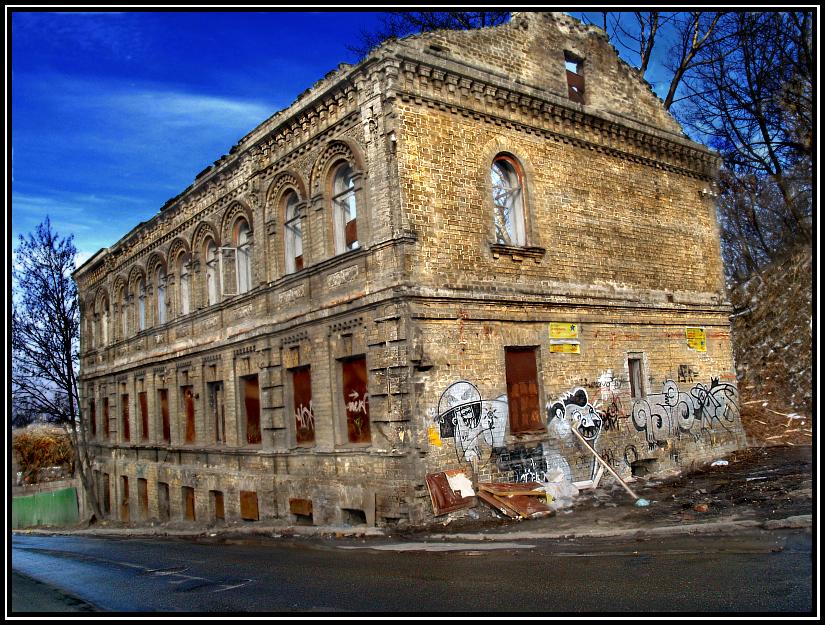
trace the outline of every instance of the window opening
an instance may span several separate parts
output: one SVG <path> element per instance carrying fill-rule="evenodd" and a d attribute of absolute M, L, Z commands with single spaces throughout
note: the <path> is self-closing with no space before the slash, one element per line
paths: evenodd
<path fill-rule="evenodd" d="M 363 355 L 355 358 L 342 361 L 342 387 L 347 423 L 347 434 L 349 442 L 356 443 L 367 443 L 371 442 L 367 385 L 367 378 L 366 359 Z"/>
<path fill-rule="evenodd" d="M 630 357 L 628 360 L 628 366 L 630 382 L 631 398 L 634 399 L 645 397 L 642 373 L 642 359 L 638 357 Z"/>
<path fill-rule="evenodd" d="M 219 269 L 222 269 L 222 263 L 219 268 L 219 258 L 218 249 L 214 242 L 210 239 L 207 244 L 206 257 L 206 271 L 207 291 L 208 305 L 215 305 L 218 301 L 218 294 L 220 290 L 219 282 L 220 278 Z"/>
<path fill-rule="evenodd" d="M 195 407 L 194 403 L 193 386 L 181 386 L 181 388 L 185 419 L 185 443 L 195 443 Z"/>
<path fill-rule="evenodd" d="M 336 253 L 341 253 L 346 251 L 360 248 L 357 229 L 357 204 L 355 191 L 354 172 L 349 163 L 344 163 L 338 167 L 335 174 L 333 185 L 334 228 Z"/>
<path fill-rule="evenodd" d="M 129 398 L 128 394 L 122 394 L 121 397 L 122 425 L 122 439 L 125 441 L 130 441 L 129 405 Z"/>
<path fill-rule="evenodd" d="M 312 398 L 311 375 L 309 366 L 291 369 L 292 381 L 293 405 L 296 429 L 296 443 L 312 443 L 315 439 L 315 428 Z"/>
<path fill-rule="evenodd" d="M 241 378 L 242 382 L 246 432 L 246 440 L 249 445 L 260 444 L 262 440 L 260 425 L 260 396 L 258 379 L 258 375 L 254 375 Z"/>
<path fill-rule="evenodd" d="M 583 70 L 583 61 L 565 50 L 565 64 L 568 89 L 568 96 L 570 100 L 582 104 L 586 103 L 584 97 L 585 92 Z"/>
<path fill-rule="evenodd" d="M 120 516 L 122 521 L 127 522 L 130 520 L 130 516 L 129 501 L 130 497 L 129 492 L 129 482 L 127 476 L 121 476 L 122 484 L 122 496 L 120 510 Z"/>
<path fill-rule="evenodd" d="M 149 513 L 147 480 L 144 478 L 138 478 L 138 492 L 139 510 L 141 519 L 144 520 L 148 519 Z"/>
<path fill-rule="evenodd" d="M 219 443 L 226 443 L 225 424 L 224 391 L 222 382 L 212 382 L 207 384 L 208 394 L 208 401 L 210 413 L 212 415 L 215 431 L 215 441 Z"/>
<path fill-rule="evenodd" d="M 505 245 L 525 245 L 526 240 L 525 233 L 523 209 L 523 192 L 519 166 L 513 158 L 501 154 L 494 161 L 491 170 L 494 210 L 494 219 L 496 238 L 497 243 Z"/>
<path fill-rule="evenodd" d="M 291 191 L 287 196 L 285 202 L 285 250 L 286 272 L 290 273 L 301 270 L 304 266 L 303 261 L 302 234 L 302 223 L 301 216 L 298 210 L 299 199 L 297 193 Z"/>
<path fill-rule="evenodd" d="M 168 389 L 159 389 L 158 392 L 161 415 L 162 435 L 164 442 L 169 443 L 171 439 L 171 433 L 168 398 Z"/>
<path fill-rule="evenodd" d="M 190 263 L 191 257 L 189 253 L 180 255 L 179 272 L 179 310 L 181 315 L 187 315 L 190 311 Z"/>
<path fill-rule="evenodd" d="M 158 324 L 164 324 L 166 321 L 166 275 L 165 270 L 161 267 L 159 267 L 156 273 L 157 305 L 157 318 Z"/>
<path fill-rule="evenodd" d="M 144 279 L 140 279 L 138 283 L 138 330 L 141 331 L 145 330 L 146 326 L 146 291 Z"/>
<path fill-rule="evenodd" d="M 194 521 L 196 520 L 195 511 L 195 497 L 194 488 L 184 486 L 182 489 L 182 493 L 184 516 L 186 520 Z"/>
<path fill-rule="evenodd" d="M 143 391 L 138 393 L 139 406 L 141 421 L 141 439 L 146 441 L 149 437 L 149 423 L 148 410 L 147 393 Z"/>

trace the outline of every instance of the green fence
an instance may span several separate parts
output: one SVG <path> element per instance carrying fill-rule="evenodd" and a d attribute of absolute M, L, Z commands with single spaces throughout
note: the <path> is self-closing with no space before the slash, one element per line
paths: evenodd
<path fill-rule="evenodd" d="M 14 497 L 12 505 L 13 529 L 46 525 L 58 526 L 76 524 L 79 520 L 79 513 L 76 489 L 71 487 L 55 491 L 25 496 Z"/>

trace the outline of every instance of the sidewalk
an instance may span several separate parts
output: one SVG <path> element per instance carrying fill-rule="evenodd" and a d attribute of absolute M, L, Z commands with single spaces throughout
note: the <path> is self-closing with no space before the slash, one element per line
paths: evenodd
<path fill-rule="evenodd" d="M 639 496 L 651 501 L 648 507 L 639 507 L 612 477 L 605 476 L 596 490 L 581 491 L 572 508 L 559 511 L 551 516 L 520 521 L 503 518 L 480 500 L 474 508 L 438 518 L 430 526 L 416 529 L 372 528 L 361 526 L 302 526 L 273 521 L 239 525 L 232 524 L 207 528 L 177 523 L 144 527 L 101 524 L 90 527 L 16 530 L 15 533 L 43 535 L 62 534 L 119 537 L 174 537 L 213 540 L 293 537 L 381 539 L 417 541 L 438 540 L 481 540 L 498 541 L 625 536 L 657 536 L 661 535 L 735 532 L 744 528 L 778 529 L 789 528 L 808 528 L 812 526 L 812 446 L 745 448 L 723 458 L 729 462 L 724 466 L 707 466 L 671 477 L 637 478 L 630 486 Z"/>

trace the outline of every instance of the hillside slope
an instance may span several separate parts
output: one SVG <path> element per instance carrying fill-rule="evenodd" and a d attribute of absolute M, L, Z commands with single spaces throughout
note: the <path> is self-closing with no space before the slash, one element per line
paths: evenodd
<path fill-rule="evenodd" d="M 736 312 L 732 320 L 733 341 L 742 409 L 742 421 L 752 445 L 785 444 L 812 444 L 812 279 L 812 248 L 805 246 L 767 267 L 731 293 L 731 300 Z"/>

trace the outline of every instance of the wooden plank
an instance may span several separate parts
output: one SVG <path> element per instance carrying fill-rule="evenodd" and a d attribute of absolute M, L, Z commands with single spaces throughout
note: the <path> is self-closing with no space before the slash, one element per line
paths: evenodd
<path fill-rule="evenodd" d="M 536 482 L 529 482 L 527 483 L 478 483 L 478 489 L 497 495 L 505 496 L 514 495 L 525 495 L 544 496 L 545 492 L 541 484 Z"/>
<path fill-rule="evenodd" d="M 483 501 L 509 518 L 520 518 L 520 515 L 505 505 L 495 496 L 485 491 L 479 490 L 476 495 Z"/>
<path fill-rule="evenodd" d="M 504 498 L 499 498 L 500 501 L 511 507 L 524 518 L 546 515 L 552 513 L 552 509 L 536 497 L 527 495 L 515 495 Z"/>

